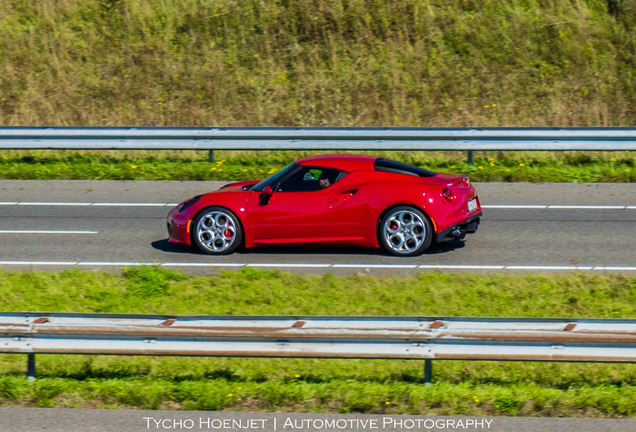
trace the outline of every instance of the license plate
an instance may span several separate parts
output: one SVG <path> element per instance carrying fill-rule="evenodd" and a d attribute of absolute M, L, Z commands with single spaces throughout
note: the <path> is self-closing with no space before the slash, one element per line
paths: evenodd
<path fill-rule="evenodd" d="M 468 213 L 471 213 L 476 210 L 478 206 L 477 204 L 477 200 L 478 199 L 474 198 L 468 201 Z"/>

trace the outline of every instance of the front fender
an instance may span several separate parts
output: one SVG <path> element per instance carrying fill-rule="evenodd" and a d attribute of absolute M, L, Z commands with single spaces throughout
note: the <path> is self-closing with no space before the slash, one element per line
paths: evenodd
<path fill-rule="evenodd" d="M 242 226 L 246 247 L 250 247 L 253 242 L 249 235 L 247 215 L 247 200 L 251 192 L 245 191 L 237 191 L 235 192 L 214 193 L 205 194 L 201 199 L 181 213 L 176 213 L 171 216 L 178 225 L 185 224 L 187 227 L 187 233 L 190 234 L 191 230 L 191 224 L 201 211 L 208 207 L 215 206 L 223 207 L 233 212 L 237 217 Z M 190 238 L 188 238 L 189 245 L 191 243 Z"/>

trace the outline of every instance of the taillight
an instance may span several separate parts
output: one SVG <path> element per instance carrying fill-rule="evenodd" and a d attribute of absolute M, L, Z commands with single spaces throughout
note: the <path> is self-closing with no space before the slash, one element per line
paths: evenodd
<path fill-rule="evenodd" d="M 443 188 L 442 191 L 442 197 L 448 201 L 450 203 L 451 203 L 454 197 L 452 191 L 448 188 Z"/>

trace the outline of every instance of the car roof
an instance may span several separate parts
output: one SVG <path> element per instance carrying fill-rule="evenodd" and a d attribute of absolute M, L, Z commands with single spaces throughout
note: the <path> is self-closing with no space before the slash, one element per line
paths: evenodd
<path fill-rule="evenodd" d="M 349 172 L 374 170 L 374 163 L 377 157 L 363 155 L 345 154 L 340 155 L 320 155 L 308 157 L 298 160 L 296 163 L 300 165 L 309 166 L 313 166 L 337 169 Z"/>

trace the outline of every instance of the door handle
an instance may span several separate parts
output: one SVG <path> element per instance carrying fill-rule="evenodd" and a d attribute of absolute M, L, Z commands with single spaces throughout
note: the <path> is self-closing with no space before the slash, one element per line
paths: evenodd
<path fill-rule="evenodd" d="M 338 199 L 336 198 L 327 198 L 326 201 L 328 203 L 332 203 L 338 201 Z"/>

